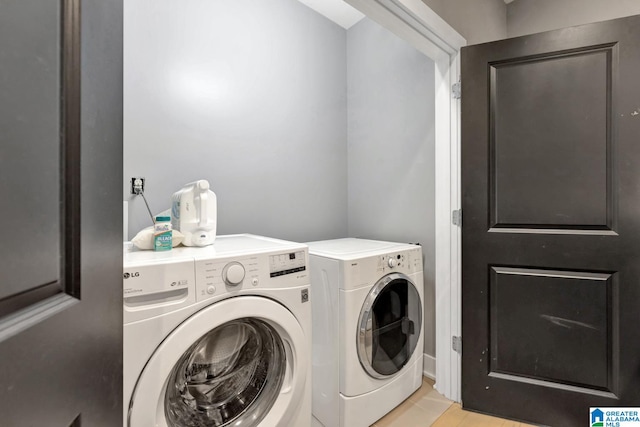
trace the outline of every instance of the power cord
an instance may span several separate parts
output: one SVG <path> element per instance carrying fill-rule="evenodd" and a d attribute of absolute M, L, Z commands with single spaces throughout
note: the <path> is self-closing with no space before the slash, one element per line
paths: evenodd
<path fill-rule="evenodd" d="M 149 205 L 144 194 L 144 192 L 142 192 L 138 195 L 141 195 L 144 201 L 153 224 L 155 224 L 155 220 L 151 211 L 149 207 Z"/>

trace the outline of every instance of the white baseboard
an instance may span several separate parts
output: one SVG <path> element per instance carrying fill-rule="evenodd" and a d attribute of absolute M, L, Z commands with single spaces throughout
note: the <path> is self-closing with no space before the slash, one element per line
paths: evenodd
<path fill-rule="evenodd" d="M 436 371 L 436 358 L 425 353 L 423 356 L 423 375 L 435 381 L 436 377 L 435 373 Z"/>

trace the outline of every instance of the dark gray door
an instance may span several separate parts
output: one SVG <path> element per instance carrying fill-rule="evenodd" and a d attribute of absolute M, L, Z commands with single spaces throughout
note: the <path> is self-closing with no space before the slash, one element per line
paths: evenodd
<path fill-rule="evenodd" d="M 0 424 L 4 426 L 117 426 L 122 421 L 122 246 L 121 191 L 122 167 L 122 0 L 0 0 L 0 184 L 2 236 L 0 250 Z"/>
<path fill-rule="evenodd" d="M 462 402 L 467 409 L 554 426 L 584 426 L 589 421 L 589 407 L 640 405 L 640 106 L 640 16 L 636 16 L 464 48 L 462 54 L 462 207 L 464 216 L 462 234 L 463 353 L 462 358 Z"/>

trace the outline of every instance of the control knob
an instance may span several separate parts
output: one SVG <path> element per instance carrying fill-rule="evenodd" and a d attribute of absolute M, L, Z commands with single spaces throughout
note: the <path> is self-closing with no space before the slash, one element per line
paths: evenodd
<path fill-rule="evenodd" d="M 389 267 L 392 268 L 396 267 L 397 263 L 396 259 L 393 257 L 389 257 L 387 262 Z"/>
<path fill-rule="evenodd" d="M 223 268 L 222 275 L 223 281 L 229 286 L 236 286 L 242 283 L 245 276 L 245 270 L 243 265 L 237 262 L 233 262 L 228 264 Z"/>

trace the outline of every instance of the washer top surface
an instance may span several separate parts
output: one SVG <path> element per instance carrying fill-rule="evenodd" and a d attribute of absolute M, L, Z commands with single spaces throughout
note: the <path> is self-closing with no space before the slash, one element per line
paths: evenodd
<path fill-rule="evenodd" d="M 309 254 L 316 255 L 341 260 L 349 260 L 404 250 L 414 249 L 418 246 L 412 244 L 381 241 L 355 238 L 344 238 L 340 239 L 310 242 L 305 243 L 309 246 Z"/>
<path fill-rule="evenodd" d="M 169 251 L 157 252 L 149 250 L 139 250 L 135 249 L 124 253 L 124 261 L 125 265 L 131 263 L 161 263 L 165 262 L 176 261 L 187 258 L 196 260 L 200 259 L 221 258 L 233 256 L 241 256 L 249 254 L 264 253 L 274 251 L 299 250 L 307 246 L 303 244 L 266 237 L 248 234 L 237 234 L 235 235 L 227 235 L 217 236 L 213 245 L 202 247 L 176 247 Z"/>

